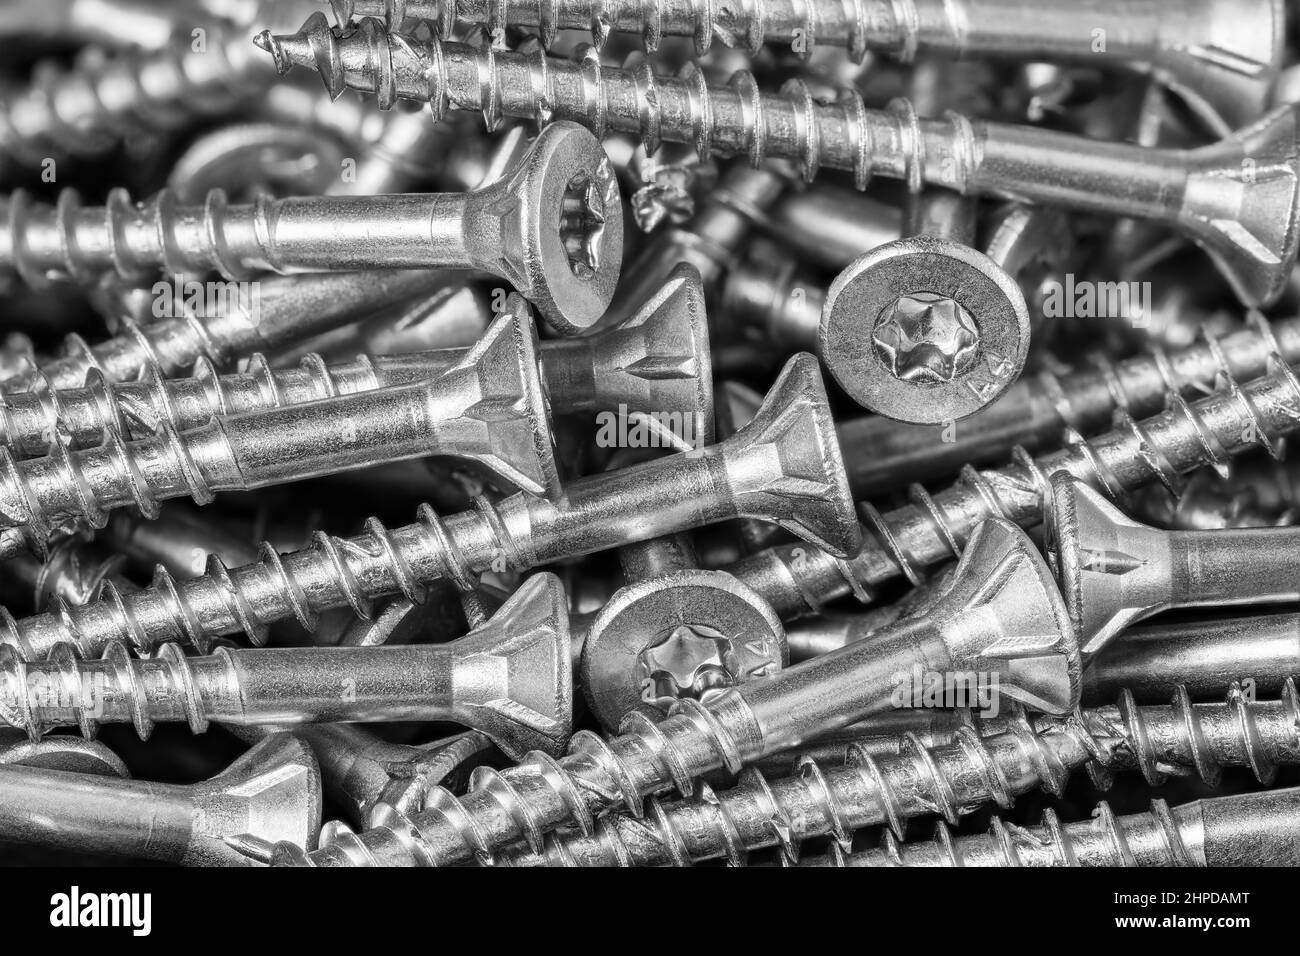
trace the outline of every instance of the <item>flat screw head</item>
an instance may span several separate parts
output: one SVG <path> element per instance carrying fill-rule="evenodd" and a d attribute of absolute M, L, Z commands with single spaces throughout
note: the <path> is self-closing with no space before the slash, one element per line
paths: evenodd
<path fill-rule="evenodd" d="M 935 424 L 965 418 L 994 401 L 1020 374 L 1028 353 L 1030 326 L 1024 295 L 1008 274 L 986 256 L 960 243 L 921 235 L 886 244 L 859 258 L 839 275 L 828 292 L 819 332 L 821 359 L 843 389 L 863 407 L 896 420 L 919 424 Z"/>

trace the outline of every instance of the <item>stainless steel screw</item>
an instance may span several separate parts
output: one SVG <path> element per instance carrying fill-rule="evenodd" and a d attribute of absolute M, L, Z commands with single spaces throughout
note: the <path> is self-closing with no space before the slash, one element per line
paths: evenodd
<path fill-rule="evenodd" d="M 1192 699 L 1204 699 L 1221 692 L 1232 681 L 1240 681 L 1261 698 L 1280 694 L 1287 678 L 1300 674 L 1300 614 L 1269 614 L 1132 628 L 1121 634 L 1090 662 L 1084 673 L 1084 700 L 1113 697 L 1127 688 L 1140 703 L 1167 696 L 1174 685 L 1183 686 Z"/>
<path fill-rule="evenodd" d="M 247 833 L 264 840 L 284 840 L 304 848 L 314 847 L 321 820 L 321 786 L 318 766 L 308 747 L 288 734 L 277 734 L 260 743 L 220 774 L 207 781 L 189 786 L 138 781 L 13 765 L 0 765 L 0 832 L 10 842 L 187 865 L 247 865 L 249 861 L 227 843 L 230 838 Z"/>
<path fill-rule="evenodd" d="M 544 46 L 551 46 L 559 29 L 588 30 L 598 48 L 614 33 L 640 33 L 648 50 L 655 50 L 662 36 L 692 36 L 698 55 L 708 50 L 714 38 L 758 53 L 764 43 L 790 44 L 807 57 L 817 44 L 847 48 L 856 62 L 869 50 L 884 52 L 910 64 L 919 54 L 1002 57 L 1028 61 L 1076 63 L 1095 68 L 1122 68 L 1156 75 L 1207 118 L 1235 125 L 1255 118 L 1267 105 L 1271 86 L 1282 64 L 1286 22 L 1277 4 L 1261 0 L 1209 0 L 1181 5 L 1174 14 L 1158 0 L 1121 4 L 1108 0 L 1059 0 L 1045 4 L 980 0 L 911 0 L 874 6 L 858 2 L 777 0 L 731 3 L 704 0 L 506 0 L 499 3 L 470 0 L 328 0 L 342 25 L 357 17 L 383 17 L 389 29 L 400 29 L 408 17 L 440 23 L 445 37 L 459 21 L 480 24 L 493 31 L 514 25 L 538 31 Z M 1103 55 L 1097 49 L 1098 30 L 1103 40 Z"/>
<path fill-rule="evenodd" d="M 395 593 L 418 603 L 426 582 L 445 578 L 469 592 L 479 571 L 520 569 L 743 515 L 764 518 L 840 554 L 853 553 L 860 543 L 816 360 L 806 355 L 792 358 L 751 425 L 722 443 L 570 483 L 558 502 L 520 493 L 494 504 L 478 498 L 476 510 L 441 518 L 424 505 L 416 523 L 390 531 L 373 518 L 362 534 L 346 540 L 318 533 L 312 547 L 284 556 L 266 552 L 260 562 L 232 570 L 214 561 L 205 576 L 181 582 L 160 571 L 153 586 L 128 595 L 106 590 L 107 600 L 81 608 L 56 607 L 56 613 L 16 621 L 0 615 L 1 640 L 27 659 L 40 659 L 57 643 L 71 643 L 89 658 L 113 641 L 124 641 L 146 651 L 168 641 L 187 641 L 203 648 L 214 637 L 241 631 L 263 641 L 268 623 L 292 616 L 309 629 L 321 610 L 346 606 L 365 617 L 371 600 Z"/>
<path fill-rule="evenodd" d="M 156 369 L 147 369 L 140 380 L 113 384 L 97 381 L 79 388 L 37 390 L 0 396 L 0 441 L 18 459 L 48 454 L 54 440 L 76 449 L 100 446 L 114 431 L 134 440 L 147 439 L 165 425 L 181 433 L 201 428 L 214 417 L 244 414 L 440 378 L 467 360 L 470 349 L 444 349 L 393 355 L 361 356 L 350 362 L 326 364 L 320 356 L 308 354 L 295 369 L 273 369 L 265 356 L 254 354 L 245 371 L 219 375 L 211 363 L 201 359 L 193 377 L 164 379 Z M 666 285 L 625 324 L 587 336 L 543 342 L 538 352 L 544 385 L 553 413 L 585 413 L 624 406 L 629 415 L 675 413 L 690 417 L 694 439 L 709 442 L 713 417 L 708 331 L 699 276 L 690 266 L 680 265 Z M 527 323 L 532 312 L 518 295 L 508 297 L 505 310 Z M 476 358 L 495 361 L 510 355 L 484 354 L 480 345 Z"/>
<path fill-rule="evenodd" d="M 536 330 L 521 303 L 495 322 L 480 342 L 448 370 L 432 380 L 211 419 L 207 425 L 181 435 L 165 420 L 157 423 L 153 438 L 127 443 L 121 436 L 125 429 L 110 426 L 104 446 L 74 452 L 56 441 L 50 457 L 15 461 L 7 449 L 0 449 L 0 527 L 29 526 L 39 543 L 62 518 L 85 518 L 93 527 L 103 527 L 111 509 L 133 504 L 147 516 L 158 512 L 158 501 L 190 494 L 200 504 L 210 503 L 217 491 L 251 489 L 390 461 L 435 454 L 450 454 L 475 460 L 515 487 L 536 494 L 559 495 L 559 479 L 536 351 Z"/>
<path fill-rule="evenodd" d="M 842 766 L 823 767 L 806 755 L 797 759 L 793 776 L 770 780 L 753 768 L 744 772 L 736 788 L 699 792 L 694 798 L 653 805 L 644 820 L 622 813 L 605 816 L 593 834 L 553 834 L 543 854 L 513 850 L 503 859 L 517 864 L 587 866 L 680 865 L 720 858 L 742 865 L 749 851 L 776 846 L 788 863 L 798 861 L 801 842 L 826 835 L 846 851 L 858 829 L 887 824 L 891 836 L 902 840 L 910 819 L 939 813 L 950 826 L 981 805 L 993 802 L 1008 810 L 1017 796 L 1040 787 L 1060 796 L 1073 770 L 1087 766 L 1104 785 L 1112 772 L 1141 770 L 1151 785 L 1163 783 L 1167 774 L 1194 775 L 1215 784 L 1220 766 L 1250 766 L 1264 782 L 1271 782 L 1276 765 L 1300 763 L 1300 701 L 1293 683 L 1288 683 L 1281 701 L 1247 701 L 1237 686 L 1224 703 L 1192 705 L 1181 691 L 1170 706 L 1138 708 L 1126 694 L 1118 706 L 1086 710 L 1064 719 L 1003 717 L 956 729 L 952 743 L 926 747 L 910 732 L 899 741 L 898 753 L 872 757 L 861 745 L 849 745 Z"/>
<path fill-rule="evenodd" d="M 1292 557 L 1300 546 L 1300 528 L 1255 528 L 1209 531 L 1161 531 L 1131 520 L 1091 488 L 1066 475 L 1053 476 L 1052 516 L 1048 526 L 1048 549 L 1085 654 L 1095 654 L 1125 628 L 1164 609 L 1183 607 L 1208 607 L 1293 602 L 1300 599 L 1300 580 Z"/>
<path fill-rule="evenodd" d="M 543 131 L 520 162 L 501 180 L 469 193 L 305 197 L 275 200 L 263 197 L 248 205 L 228 205 L 221 191 L 213 191 L 202 206 L 181 206 L 167 190 L 149 202 L 133 206 L 124 190 L 113 190 L 103 208 L 81 208 L 75 194 L 64 190 L 56 207 L 35 204 L 21 191 L 0 202 L 0 218 L 8 222 L 0 234 L 0 265 L 16 270 L 28 284 L 39 286 L 54 277 L 83 278 L 112 269 L 127 278 L 162 268 L 175 275 L 216 271 L 230 278 L 245 278 L 260 272 L 329 272 L 384 268 L 472 267 L 504 278 L 533 303 L 556 330 L 569 335 L 596 322 L 609 303 L 621 264 L 622 212 L 616 177 L 599 143 L 577 124 L 561 123 Z"/>
<path fill-rule="evenodd" d="M 1277 358 L 1278 345 L 1270 345 L 1265 363 L 1269 373 L 1240 387 L 1222 365 L 1219 390 L 1191 404 L 1175 397 L 1167 411 L 1140 421 L 1120 412 L 1115 429 L 1086 441 L 1074 435 L 1068 447 L 1035 459 L 1022 450 L 1013 451 L 1013 463 L 983 472 L 967 466 L 956 483 L 933 494 L 915 485 L 909 494 L 913 503 L 882 515 L 865 502 L 858 508 L 872 534 L 856 557 L 844 562 L 801 544 L 774 547 L 741 560 L 727 569 L 765 598 L 784 618 L 817 609 L 830 600 L 852 593 L 864 602 L 872 601 L 877 587 L 902 577 L 917 585 L 923 569 L 958 554 L 967 535 L 981 520 L 998 514 L 1026 528 L 1040 523 L 1048 506 L 1050 475 L 1063 470 L 1117 498 L 1132 489 L 1158 482 L 1176 492 L 1183 474 L 1208 464 L 1222 469 L 1234 454 L 1261 446 L 1276 454 L 1278 437 L 1300 427 L 1300 385 L 1290 368 Z"/>
<path fill-rule="evenodd" d="M 385 32 L 380 21 L 365 19 L 356 30 L 332 31 L 323 15 L 314 15 L 296 36 L 259 35 L 258 43 L 272 54 L 281 73 L 298 64 L 318 71 L 332 92 L 348 87 L 376 93 L 382 109 L 401 97 L 427 101 L 438 118 L 451 108 L 482 110 L 490 128 L 500 116 L 581 122 L 601 136 L 608 129 L 638 132 L 649 151 L 663 141 L 694 142 L 700 155 L 746 153 L 755 166 L 766 157 L 794 160 L 810 180 L 822 166 L 852 171 L 860 189 L 874 172 L 905 180 L 913 192 L 927 183 L 974 194 L 1002 196 L 1110 215 L 1149 219 L 1175 227 L 1207 250 L 1244 304 L 1271 303 L 1280 295 L 1294 262 L 1300 234 L 1294 223 L 1300 188 L 1297 111 L 1283 106 L 1217 144 L 1190 151 L 1151 149 L 953 115 L 941 120 L 920 120 L 904 100 L 888 110 L 868 110 L 852 92 L 834 103 L 818 102 L 804 83 L 795 81 L 778 94 L 762 93 L 751 73 L 738 73 L 727 86 L 712 86 L 693 66 L 678 78 L 656 77 L 646 63 L 630 69 L 602 66 L 594 49 L 571 62 L 533 54 L 491 50 Z"/>
<path fill-rule="evenodd" d="M 203 115 L 225 112 L 274 84 L 275 75 L 249 46 L 247 32 L 206 17 L 201 24 L 206 36 L 200 48 L 187 30 L 160 49 L 122 52 L 111 57 L 94 50 L 69 70 L 47 63 L 35 70 L 31 85 L 0 102 L 0 170 L 15 166 L 38 166 L 48 158 L 100 154 L 134 130 L 159 131 L 173 129 Z"/>
<path fill-rule="evenodd" d="M 385 824 L 310 855 L 285 847 L 275 861 L 331 865 L 403 863 L 446 864 L 474 857 L 488 861 L 498 848 L 521 839 L 540 853 L 546 831 L 572 821 L 585 834 L 592 833 L 595 814 L 621 806 L 639 815 L 642 797 L 672 787 L 689 797 L 699 775 L 723 767 L 737 773 L 744 764 L 889 706 L 896 671 L 918 666 L 998 671 L 1005 694 L 1060 713 L 1077 702 L 1078 672 L 1068 629 L 1064 629 L 1059 596 L 1039 555 L 1023 533 L 1004 521 L 993 520 L 977 531 L 949 600 L 924 619 L 906 622 L 862 652 L 863 644 L 727 689 L 707 706 L 685 699 L 659 724 L 634 711 L 620 735 L 606 742 L 588 733 L 576 733 L 568 755 L 557 763 L 534 759 L 504 771 L 477 770 L 463 799 L 441 790 L 412 818 L 391 814 Z"/>
<path fill-rule="evenodd" d="M 49 727 L 77 725 L 88 739 L 101 723 L 131 723 L 145 740 L 156 723 L 185 721 L 194 733 L 206 732 L 210 722 L 241 724 L 282 724 L 341 721 L 453 721 L 483 732 L 515 760 L 536 749 L 551 754 L 562 750 L 572 731 L 572 670 L 564 588 L 552 574 L 541 574 L 526 582 L 487 624 L 451 644 L 350 648 L 283 648 L 251 650 L 223 647 L 209 656 L 186 657 L 170 644 L 154 659 L 133 659 L 122 644 L 109 644 L 101 661 L 79 661 L 70 645 L 54 648 L 47 662 L 25 663 L 8 647 L 0 648 L 0 719 L 38 739 Z"/>
<path fill-rule="evenodd" d="M 1088 820 L 1063 824 L 1052 810 L 1044 810 L 1044 823 L 1037 827 L 1012 826 L 995 819 L 988 835 L 954 836 L 942 828 L 932 842 L 902 845 L 887 839 L 884 848 L 811 861 L 818 865 L 876 866 L 1071 866 L 1104 867 L 1129 866 L 1296 866 L 1300 859 L 1293 833 L 1300 823 L 1300 787 L 1202 799 L 1170 809 L 1163 800 L 1153 800 L 1149 812 L 1117 816 L 1103 801 Z"/>
<path fill-rule="evenodd" d="M 144 326 L 124 319 L 117 335 L 93 346 L 76 334 L 65 339 L 64 356 L 13 368 L 0 378 L 6 393 L 33 389 L 81 387 L 93 369 L 110 382 L 126 382 L 148 371 L 161 377 L 181 374 L 202 359 L 221 369 L 232 367 L 235 360 L 261 351 L 270 354 L 307 337 L 351 323 L 370 310 L 384 309 L 447 286 L 457 274 L 423 270 L 378 270 L 368 273 L 261 278 L 246 297 L 222 284 L 222 306 L 208 313 L 185 309 Z M 171 301 L 174 283 L 164 282 L 153 287 L 155 302 L 160 295 Z"/>

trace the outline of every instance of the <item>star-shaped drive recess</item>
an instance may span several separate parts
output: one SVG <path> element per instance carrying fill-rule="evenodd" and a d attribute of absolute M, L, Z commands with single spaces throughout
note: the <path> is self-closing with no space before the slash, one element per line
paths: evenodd
<path fill-rule="evenodd" d="M 949 297 L 925 292 L 917 292 L 899 297 L 886 311 L 874 330 L 873 341 L 887 361 L 895 377 L 906 381 L 944 383 L 951 381 L 974 363 L 979 343 L 979 332 L 972 317 L 966 309 Z"/>

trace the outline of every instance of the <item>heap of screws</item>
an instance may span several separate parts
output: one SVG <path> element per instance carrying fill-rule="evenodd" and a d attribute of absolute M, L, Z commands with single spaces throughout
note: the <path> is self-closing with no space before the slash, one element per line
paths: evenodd
<path fill-rule="evenodd" d="M 258 3 L 45 0 L 0 13 L 0 806 L 0 847 L 26 863 L 144 861 L 211 866 L 1105 865 L 1300 865 L 1300 473 L 1284 453 L 1300 422 L 1300 120 L 1293 30 L 1273 0 L 1049 0 L 987 8 L 964 0 L 910 0 L 863 9 L 839 2 L 294 0 Z"/>

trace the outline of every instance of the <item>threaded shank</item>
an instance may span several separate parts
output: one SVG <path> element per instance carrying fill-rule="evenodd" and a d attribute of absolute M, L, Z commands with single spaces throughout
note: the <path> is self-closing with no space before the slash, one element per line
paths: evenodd
<path fill-rule="evenodd" d="M 738 772 L 758 733 L 745 707 L 708 710 L 693 700 L 679 701 L 667 719 L 656 724 L 639 714 L 630 715 L 621 735 L 607 742 L 585 730 L 573 736 L 569 754 L 558 761 L 535 752 L 518 765 L 501 771 L 479 767 L 470 779 L 470 793 L 459 799 L 441 787 L 433 793 L 424 810 L 409 817 L 394 810 L 376 809 L 377 826 L 358 835 L 339 828 L 333 844 L 308 855 L 293 847 L 280 847 L 276 862 L 315 865 L 446 865 L 471 859 L 489 863 L 498 849 L 523 839 L 536 852 L 541 850 L 546 833 L 566 823 L 591 834 L 597 813 L 620 806 L 639 814 L 643 796 L 670 788 L 692 794 L 695 777 L 721 767 Z"/>
<path fill-rule="evenodd" d="M 490 129 L 506 116 L 544 123 L 566 118 L 588 127 L 599 138 L 612 131 L 635 133 L 651 153 L 664 141 L 694 144 L 700 154 L 746 155 L 756 167 L 767 157 L 795 160 L 805 178 L 812 179 L 821 166 L 852 171 L 858 188 L 865 188 L 874 173 L 904 180 L 914 192 L 928 182 L 964 191 L 978 159 L 973 122 L 955 114 L 942 120 L 919 120 L 909 102 L 898 100 L 887 110 L 868 110 L 857 92 L 846 91 L 836 103 L 820 103 L 801 80 L 790 80 L 777 95 L 762 92 L 751 72 L 738 72 L 726 86 L 711 86 L 692 64 L 675 77 L 657 76 L 646 62 L 629 68 L 603 67 L 596 49 L 588 47 L 572 61 L 548 58 L 542 50 L 520 53 L 439 41 L 424 42 L 404 34 L 387 32 L 379 19 L 363 19 L 355 29 L 334 31 L 323 14 L 315 14 L 293 38 L 261 34 L 259 41 L 272 55 L 281 73 L 296 63 L 314 66 L 332 94 L 348 87 L 376 94 L 381 108 L 391 108 L 400 97 L 427 102 L 437 119 L 450 109 L 480 111 Z"/>
<path fill-rule="evenodd" d="M 207 22 L 201 49 L 189 33 L 177 37 L 169 47 L 155 51 L 127 51 L 110 57 L 97 50 L 82 56 L 70 70 L 48 63 L 36 67 L 28 87 L 0 103 L 0 155 L 25 165 L 38 165 L 48 158 L 90 155 L 102 152 L 130 132 L 172 129 L 191 121 L 196 115 L 225 112 L 273 82 L 274 74 L 241 33 Z"/>
<path fill-rule="evenodd" d="M 1300 701 L 1294 681 L 1288 681 L 1279 701 L 1248 702 L 1237 685 L 1230 689 L 1224 704 L 1191 704 L 1182 688 L 1170 707 L 1136 707 L 1127 693 L 1118 706 L 1088 710 L 1063 719 L 1038 718 L 1031 725 L 1023 716 L 990 721 L 982 738 L 973 727 L 961 727 L 953 744 L 926 748 L 913 733 L 900 738 L 899 753 L 873 758 L 865 749 L 852 745 L 845 765 L 828 769 L 807 758 L 800 759 L 794 776 L 769 781 L 755 767 L 744 771 L 736 788 L 718 793 L 702 788 L 694 798 L 652 807 L 643 820 L 618 813 L 602 819 L 594 834 L 552 834 L 543 853 L 514 850 L 503 860 L 518 865 L 621 866 L 683 865 L 718 858 L 743 866 L 748 852 L 776 845 L 787 863 L 797 862 L 803 840 L 829 836 L 846 853 L 857 829 L 884 824 L 901 841 L 909 819 L 938 813 L 950 826 L 988 801 L 1008 810 L 1017 796 L 1039 786 L 1059 796 L 1073 770 L 1086 765 L 1097 781 L 1106 785 L 1113 771 L 1139 769 L 1154 786 L 1169 774 L 1194 775 L 1213 785 L 1222 766 L 1248 766 L 1267 784 L 1276 765 L 1300 763 Z"/>
<path fill-rule="evenodd" d="M 872 600 L 875 588 L 900 576 L 919 584 L 925 568 L 958 555 L 975 527 L 990 517 L 1003 517 L 1027 529 L 1043 521 L 1050 496 L 1050 475 L 1063 470 L 1113 498 L 1157 482 L 1176 495 L 1182 488 L 1182 475 L 1209 464 L 1222 472 L 1234 455 L 1258 446 L 1277 457 L 1280 437 L 1300 427 L 1300 382 L 1279 355 L 1280 349 L 1267 324 L 1257 320 L 1256 331 L 1268 341 L 1267 374 L 1240 386 L 1215 339 L 1207 342 L 1220 353 L 1216 392 L 1192 404 L 1170 391 L 1167 411 L 1139 421 L 1120 410 L 1113 430 L 1089 440 L 1070 430 L 1066 448 L 1035 459 L 1020 447 L 1012 452 L 1013 463 L 990 471 L 965 467 L 956 483 L 932 495 L 916 484 L 910 489 L 911 504 L 882 514 L 865 502 L 859 505 L 869 538 L 856 558 L 846 562 L 806 545 L 776 547 L 740 562 L 729 569 L 786 615 L 796 614 L 851 593 L 866 603 Z"/>

